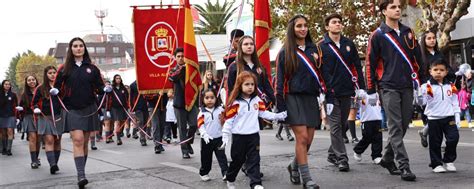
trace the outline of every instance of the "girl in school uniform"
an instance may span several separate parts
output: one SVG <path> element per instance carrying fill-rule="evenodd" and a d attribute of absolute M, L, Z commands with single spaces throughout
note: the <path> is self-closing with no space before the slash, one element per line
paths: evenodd
<path fill-rule="evenodd" d="M 11 82 L 8 80 L 2 80 L 2 90 L 0 90 L 0 147 L 2 147 L 2 155 L 12 156 L 12 151 L 11 153 L 13 139 L 14 135 L 14 130 L 19 121 L 16 117 L 17 113 L 16 107 L 18 103 L 17 96 L 14 92 L 11 91 Z"/>

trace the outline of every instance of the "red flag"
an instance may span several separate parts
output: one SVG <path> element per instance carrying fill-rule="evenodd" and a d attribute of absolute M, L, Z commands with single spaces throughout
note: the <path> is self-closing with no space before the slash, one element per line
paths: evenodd
<path fill-rule="evenodd" d="M 191 110 L 199 93 L 200 87 L 202 83 L 200 74 L 199 69 L 199 65 L 196 46 L 194 30 L 193 23 L 192 12 L 190 8 L 189 0 L 185 0 L 184 3 L 185 10 L 184 41 L 184 60 L 186 64 L 185 89 L 185 107 L 187 111 Z"/>
<path fill-rule="evenodd" d="M 270 44 L 269 41 L 269 34 L 271 27 L 271 20 L 269 8 L 269 4 L 268 0 L 259 0 L 255 1 L 254 10 L 255 10 L 254 17 L 255 35 L 255 39 L 257 54 L 261 63 L 265 69 L 269 80 L 271 76 L 271 71 L 269 51 Z"/>

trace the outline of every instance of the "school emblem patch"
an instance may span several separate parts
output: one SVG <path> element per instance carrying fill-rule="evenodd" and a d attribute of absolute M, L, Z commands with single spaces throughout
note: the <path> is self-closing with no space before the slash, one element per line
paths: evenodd
<path fill-rule="evenodd" d="M 254 104 L 254 109 L 257 110 L 258 110 L 259 106 L 258 104 Z"/>
<path fill-rule="evenodd" d="M 89 67 L 88 69 L 87 67 L 86 72 L 90 74 L 91 73 L 91 69 Z"/>
<path fill-rule="evenodd" d="M 352 51 L 351 50 L 351 47 L 350 46 L 346 46 L 347 53 L 348 52 Z"/>

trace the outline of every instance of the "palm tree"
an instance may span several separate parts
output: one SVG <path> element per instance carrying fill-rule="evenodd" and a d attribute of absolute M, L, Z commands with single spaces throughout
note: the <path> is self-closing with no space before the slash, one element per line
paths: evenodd
<path fill-rule="evenodd" d="M 237 7 L 232 8 L 233 3 L 229 3 L 225 0 L 223 4 L 221 5 L 218 0 L 215 4 L 211 4 L 210 0 L 208 0 L 203 7 L 199 5 L 195 5 L 195 7 L 199 12 L 202 18 L 199 22 L 200 28 L 198 28 L 198 32 L 202 34 L 225 34 L 226 30 L 225 26 L 229 21 L 232 14 L 236 11 Z"/>

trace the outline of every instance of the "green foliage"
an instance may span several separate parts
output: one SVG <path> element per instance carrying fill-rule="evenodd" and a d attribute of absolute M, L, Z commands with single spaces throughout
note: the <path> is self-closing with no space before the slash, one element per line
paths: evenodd
<path fill-rule="evenodd" d="M 19 52 L 16 56 L 11 59 L 9 66 L 6 72 L 6 79 L 11 81 L 12 89 L 12 90 L 16 91 L 18 88 L 16 84 L 16 70 L 17 64 L 21 56 Z"/>
<path fill-rule="evenodd" d="M 18 87 L 19 91 L 23 91 L 22 90 L 24 86 L 24 78 L 28 75 L 35 75 L 39 81 L 40 82 L 41 82 L 43 75 L 43 69 L 48 66 L 52 65 L 53 66 L 57 66 L 56 60 L 54 57 L 48 56 L 43 56 L 37 55 L 33 52 L 32 51 L 28 51 L 28 53 L 23 53 L 21 57 L 20 57 L 16 66 L 16 72 L 15 76 L 16 80 L 16 84 Z"/>
<path fill-rule="evenodd" d="M 199 22 L 200 27 L 198 27 L 198 32 L 202 34 L 225 34 L 226 30 L 225 25 L 229 22 L 231 17 L 236 11 L 237 7 L 232 8 L 233 4 L 226 1 L 221 5 L 218 0 L 214 5 L 208 0 L 203 7 L 199 5 L 194 5 L 199 12 L 202 18 Z"/>

